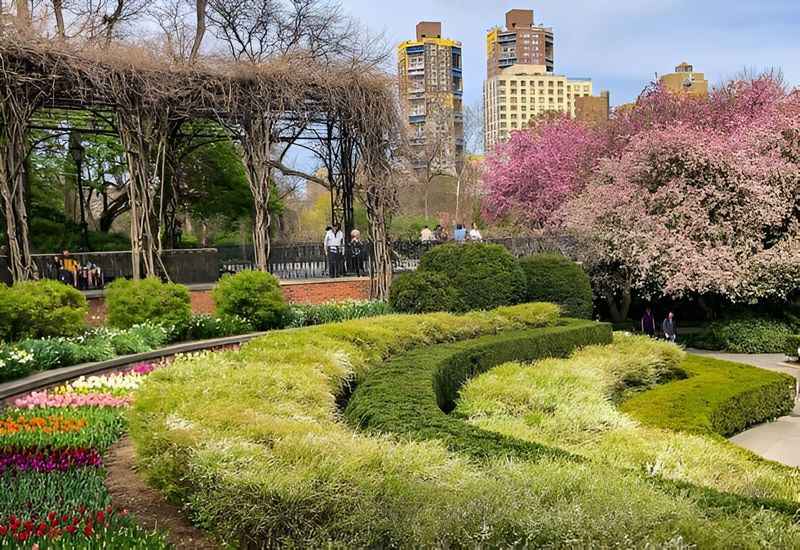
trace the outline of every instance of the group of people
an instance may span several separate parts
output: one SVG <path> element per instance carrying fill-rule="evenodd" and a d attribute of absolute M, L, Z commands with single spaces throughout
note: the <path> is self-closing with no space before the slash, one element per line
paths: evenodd
<path fill-rule="evenodd" d="M 654 338 L 663 338 L 674 343 L 676 339 L 676 326 L 673 312 L 669 311 L 667 315 L 662 321 L 660 325 L 660 334 L 657 330 L 657 321 L 650 307 L 647 307 L 641 318 L 640 325 L 642 333 Z"/>
<path fill-rule="evenodd" d="M 453 240 L 457 242 L 473 241 L 480 242 L 483 240 L 481 233 L 476 224 L 473 224 L 468 230 L 463 224 L 456 224 L 453 234 Z M 432 230 L 426 224 L 420 232 L 420 240 L 422 243 L 445 242 L 450 240 L 448 232 L 442 225 L 438 225 Z"/>
<path fill-rule="evenodd" d="M 57 280 L 81 290 L 101 289 L 104 285 L 104 279 L 102 271 L 94 262 L 88 261 L 82 265 L 68 250 L 64 250 L 61 254 L 54 257 L 54 264 L 57 274 Z"/>
<path fill-rule="evenodd" d="M 359 230 L 353 229 L 350 234 L 349 247 L 345 247 L 345 237 L 338 223 L 327 227 L 324 239 L 324 249 L 327 261 L 329 277 L 334 278 L 340 277 L 346 274 L 348 270 L 357 276 L 365 275 L 365 260 L 366 249 Z"/>

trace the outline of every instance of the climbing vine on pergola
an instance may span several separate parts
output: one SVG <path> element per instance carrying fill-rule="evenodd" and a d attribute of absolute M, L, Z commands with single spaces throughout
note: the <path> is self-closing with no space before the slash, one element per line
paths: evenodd
<path fill-rule="evenodd" d="M 113 123 L 125 152 L 130 179 L 132 264 L 134 277 L 166 275 L 161 260 L 165 202 L 175 137 L 183 124 L 207 123 L 239 142 L 254 206 L 253 243 L 256 268 L 266 271 L 270 250 L 268 202 L 275 173 L 297 176 L 328 186 L 339 185 L 349 193 L 360 192 L 364 196 L 376 250 L 374 296 L 385 297 L 392 274 L 385 228 L 394 205 L 391 189 L 391 137 L 397 133 L 398 119 L 390 79 L 378 70 L 357 65 L 314 64 L 304 57 L 301 62 L 285 57 L 257 63 L 211 59 L 180 65 L 144 50 L 128 46 L 84 47 L 7 34 L 0 39 L 0 193 L 9 243 L 9 261 L 14 281 L 37 277 L 35 265 L 31 256 L 25 200 L 25 160 L 30 151 L 28 136 L 35 113 L 42 109 L 102 109 L 113 114 Z M 317 150 L 328 151 L 328 164 L 346 168 L 326 180 L 283 165 L 285 150 L 300 139 L 317 140 Z"/>

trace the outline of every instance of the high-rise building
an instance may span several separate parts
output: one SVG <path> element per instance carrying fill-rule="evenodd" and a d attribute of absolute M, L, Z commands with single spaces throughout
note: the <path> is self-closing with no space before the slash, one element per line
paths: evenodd
<path fill-rule="evenodd" d="M 544 66 L 549 73 L 554 71 L 554 48 L 553 29 L 534 24 L 534 14 L 532 10 L 512 9 L 506 13 L 506 29 L 497 27 L 489 31 L 487 35 L 487 75 L 490 79 L 504 69 L 508 68 L 515 64 Z"/>
<path fill-rule="evenodd" d="M 686 93 L 693 96 L 704 97 L 708 96 L 708 82 L 705 78 L 704 73 L 695 72 L 693 66 L 685 62 L 683 62 L 676 67 L 674 73 L 666 74 L 660 77 L 659 81 L 666 89 L 676 93 Z"/>
<path fill-rule="evenodd" d="M 562 113 L 576 117 L 576 101 L 591 97 L 593 92 L 591 78 L 569 78 L 551 73 L 542 65 L 524 65 L 516 64 L 487 79 L 484 86 L 484 140 L 487 151 L 509 137 L 511 131 L 527 128 L 531 120 L 549 113 Z"/>
<path fill-rule="evenodd" d="M 420 161 L 427 155 L 432 155 L 437 171 L 454 174 L 462 164 L 464 143 L 463 112 L 462 47 L 459 41 L 443 38 L 441 22 L 420 22 L 416 27 L 416 39 L 403 42 L 398 47 L 398 71 L 400 100 L 407 120 L 412 149 L 419 153 L 416 160 Z"/>

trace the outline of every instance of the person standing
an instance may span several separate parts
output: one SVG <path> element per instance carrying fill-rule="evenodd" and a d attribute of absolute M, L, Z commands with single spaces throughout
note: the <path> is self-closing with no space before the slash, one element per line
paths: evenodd
<path fill-rule="evenodd" d="M 429 243 L 434 240 L 434 234 L 426 224 L 420 232 L 420 241 L 425 244 Z"/>
<path fill-rule="evenodd" d="M 454 241 L 461 243 L 465 242 L 467 235 L 466 231 L 462 224 L 457 224 L 454 233 Z"/>
<path fill-rule="evenodd" d="M 356 229 L 351 230 L 350 251 L 351 269 L 360 278 L 364 272 L 364 268 L 363 264 L 365 248 L 363 242 L 360 238 L 360 231 Z"/>
<path fill-rule="evenodd" d="M 641 329 L 643 333 L 651 337 L 655 337 L 656 329 L 656 324 L 655 319 L 650 307 L 647 307 L 641 319 Z"/>
<path fill-rule="evenodd" d="M 341 274 L 341 269 L 344 238 L 343 234 L 338 225 L 335 224 L 327 229 L 324 241 L 324 247 L 328 262 L 328 270 L 330 278 L 338 278 Z"/>
<path fill-rule="evenodd" d="M 664 335 L 665 339 L 671 342 L 676 342 L 676 327 L 674 319 L 674 315 L 672 311 L 670 311 L 667 316 L 662 323 L 662 332 Z"/>
<path fill-rule="evenodd" d="M 482 236 L 476 224 L 473 223 L 469 232 L 469 240 L 475 242 L 482 242 Z"/>

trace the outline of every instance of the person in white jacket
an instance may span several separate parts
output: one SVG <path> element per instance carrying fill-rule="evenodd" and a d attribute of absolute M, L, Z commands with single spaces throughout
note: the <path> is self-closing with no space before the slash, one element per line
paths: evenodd
<path fill-rule="evenodd" d="M 324 240 L 324 247 L 327 258 L 329 275 L 332 278 L 336 278 L 342 275 L 342 259 L 344 251 L 343 247 L 344 243 L 344 236 L 338 225 L 334 224 L 333 226 L 326 228 L 326 232 Z"/>
<path fill-rule="evenodd" d="M 482 241 L 482 236 L 476 224 L 472 224 L 471 228 L 469 231 L 469 240 L 471 241 L 478 242 Z"/>

